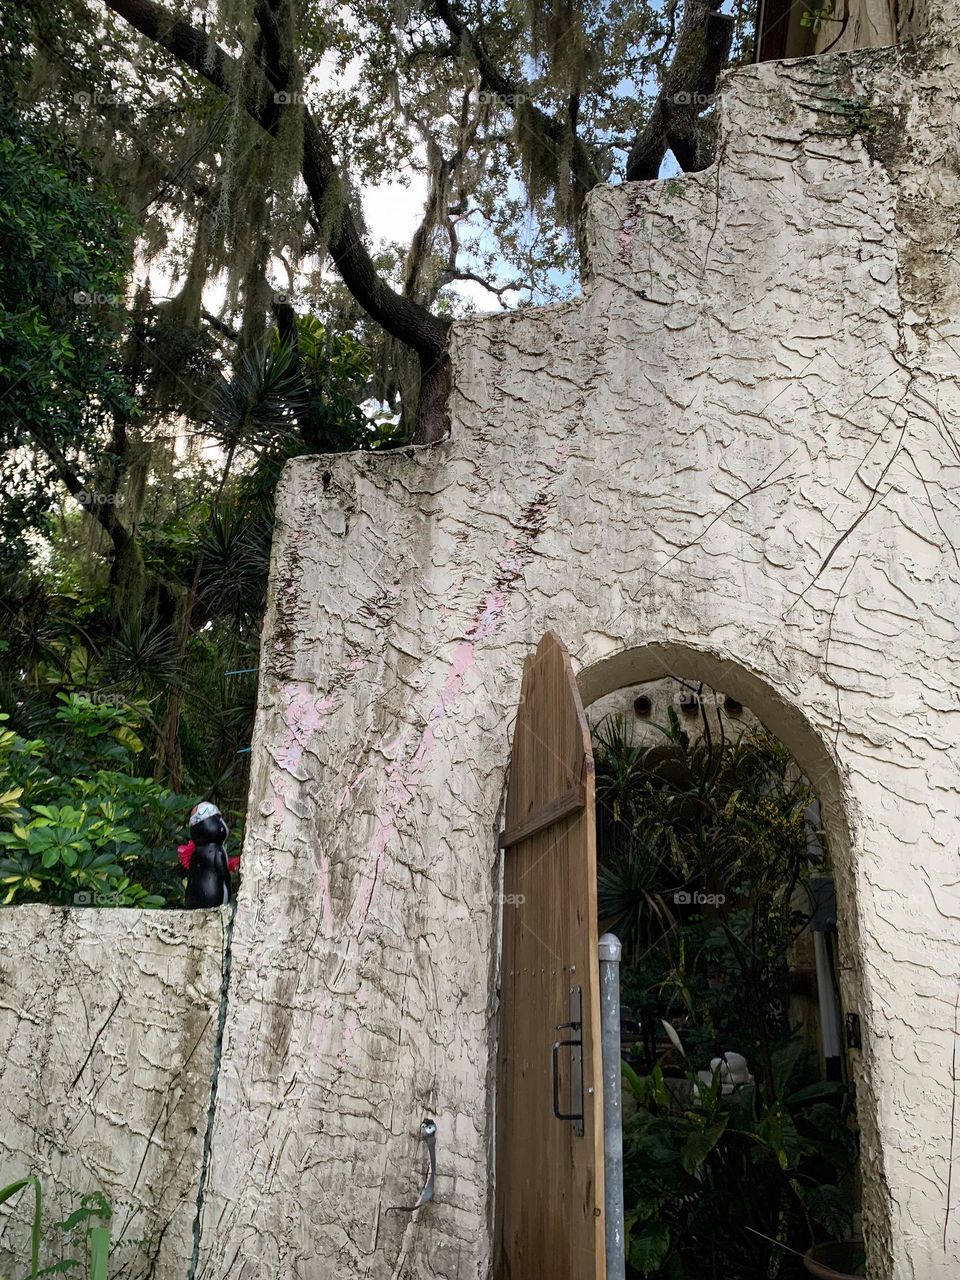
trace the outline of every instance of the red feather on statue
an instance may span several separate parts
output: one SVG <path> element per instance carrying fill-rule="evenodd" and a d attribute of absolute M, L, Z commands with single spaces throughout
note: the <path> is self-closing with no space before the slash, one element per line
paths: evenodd
<path fill-rule="evenodd" d="M 191 840 L 186 844 L 178 846 L 178 852 L 180 864 L 184 871 L 189 871 L 191 859 L 196 847 L 195 842 Z M 228 858 L 228 868 L 231 873 L 235 873 L 239 870 L 240 864 L 240 856 L 236 855 Z"/>

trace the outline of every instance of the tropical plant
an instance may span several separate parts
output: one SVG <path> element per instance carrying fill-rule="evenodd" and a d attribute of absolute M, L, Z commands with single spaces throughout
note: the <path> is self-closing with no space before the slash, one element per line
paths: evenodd
<path fill-rule="evenodd" d="M 81 1198 L 79 1207 L 58 1225 L 65 1238 L 63 1244 L 68 1247 L 81 1250 L 82 1258 L 62 1257 L 54 1263 L 40 1266 L 42 1235 L 42 1193 L 40 1180 L 31 1174 L 0 1189 L 0 1206 L 28 1188 L 33 1188 L 33 1214 L 31 1227 L 29 1271 L 9 1280 L 39 1280 L 43 1277 L 68 1274 L 78 1268 L 86 1274 L 87 1280 L 108 1280 L 110 1249 L 110 1223 L 113 1214 L 110 1205 L 101 1191 L 93 1192 Z"/>
<path fill-rule="evenodd" d="M 116 513 L 110 498 L 113 460 L 110 451 L 110 424 L 127 418 L 135 409 L 120 370 L 120 341 L 133 227 L 107 189 L 92 182 L 88 164 L 60 131 L 18 106 L 13 89 L 15 64 L 26 55 L 27 34 L 22 13 L 7 5 L 0 16 L 0 392 L 5 406 L 0 425 L 0 481 L 8 498 L 0 512 L 0 566 L 21 567 L 30 559 L 26 529 L 45 529 L 62 484 L 112 538 Z"/>
<path fill-rule="evenodd" d="M 717 738 L 709 730 L 693 742 L 672 709 L 655 742 L 633 742 L 619 717 L 604 722 L 595 729 L 598 826 L 598 899 L 600 919 L 624 941 L 624 985 L 628 1000 L 649 1025 L 662 1017 L 679 1021 L 692 1046 L 710 1056 L 736 1046 L 769 1078 L 773 1048 L 787 1039 L 787 952 L 809 916 L 797 907 L 795 888 L 825 863 L 822 833 L 809 821 L 814 796 L 783 746 L 763 730 L 744 731 L 733 741 Z M 648 1046 L 648 1069 L 654 1055 Z"/>
<path fill-rule="evenodd" d="M 192 802 L 133 772 L 134 759 L 143 747 L 136 733 L 139 723 L 134 711 L 107 704 L 96 704 L 75 694 L 59 694 L 60 704 L 47 738 L 26 740 L 8 728 L 0 728 L 0 889 L 3 904 L 26 901 L 152 907 L 183 898 L 180 874 L 174 848 Z"/>
<path fill-rule="evenodd" d="M 639 1107 L 624 1129 L 628 1259 L 635 1274 L 666 1280 L 753 1280 L 792 1273 L 791 1258 L 818 1240 L 845 1237 L 853 1209 L 849 1182 L 857 1156 L 857 1138 L 851 1126 L 852 1089 L 838 1082 L 810 1081 L 805 1046 L 795 1041 L 773 1054 L 772 1098 L 750 1083 L 724 1095 L 719 1067 L 708 1085 L 692 1069 L 670 1082 L 657 1065 L 648 1076 L 639 1076 L 624 1063 L 624 1083 Z"/>
<path fill-rule="evenodd" d="M 848 1087 L 811 1079 L 806 1048 L 792 1036 L 789 1022 L 788 951 L 809 916 L 797 907 L 797 886 L 824 865 L 826 847 L 811 820 L 813 795 L 783 746 L 761 729 L 745 730 L 732 742 L 704 714 L 703 733 L 694 741 L 672 709 L 654 739 L 634 740 L 619 716 L 595 728 L 598 824 L 598 898 L 601 921 L 624 939 L 623 998 L 639 1025 L 642 1071 L 625 1061 L 624 1077 L 637 1109 L 625 1128 L 625 1167 L 632 1273 L 667 1280 L 749 1280 L 791 1272 L 790 1251 L 845 1232 L 851 1209 L 847 1180 L 857 1152 Z M 709 1085 L 689 1062 L 704 1063 L 733 1049 L 746 1056 L 757 1081 L 725 1095 L 718 1070 Z"/>

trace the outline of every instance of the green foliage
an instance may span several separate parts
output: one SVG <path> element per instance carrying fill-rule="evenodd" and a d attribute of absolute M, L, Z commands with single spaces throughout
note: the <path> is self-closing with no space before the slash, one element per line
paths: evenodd
<path fill-rule="evenodd" d="M 59 694 L 60 706 L 44 739 L 26 740 L 8 728 L 0 729 L 0 896 L 4 905 L 25 901 L 151 907 L 183 897 L 175 845 L 192 802 L 131 771 L 143 745 L 137 735 L 140 722 L 134 710 L 93 702 L 76 694 Z"/>
<path fill-rule="evenodd" d="M 835 1082 L 803 1083 L 803 1047 L 793 1043 L 774 1055 L 775 1088 L 769 1101 L 754 1084 L 723 1095 L 719 1069 L 708 1086 L 692 1070 L 668 1081 L 658 1065 L 648 1076 L 640 1076 L 624 1063 L 624 1087 L 639 1106 L 624 1128 L 628 1259 L 635 1274 L 660 1280 L 696 1280 L 715 1275 L 726 1280 L 753 1280 L 780 1275 L 789 1249 L 804 1251 L 815 1238 L 841 1238 L 849 1228 L 852 1205 L 845 1186 L 857 1156 L 857 1138 L 850 1126 L 852 1089 Z"/>
<path fill-rule="evenodd" d="M 64 1238 L 55 1251 L 62 1252 L 64 1248 L 80 1252 L 82 1257 L 62 1257 L 52 1264 L 40 1266 L 42 1229 L 42 1191 L 39 1179 L 31 1174 L 0 1189 L 0 1206 L 31 1186 L 34 1192 L 31 1231 L 31 1252 L 29 1270 L 21 1280 L 39 1280 L 43 1277 L 79 1272 L 85 1274 L 88 1280 L 108 1280 L 112 1210 L 105 1196 L 99 1191 L 83 1196 L 78 1208 L 57 1224 Z"/>
<path fill-rule="evenodd" d="M 788 1037 L 786 949 L 807 918 L 794 904 L 794 888 L 824 863 L 822 836 L 806 818 L 814 797 L 781 744 L 763 731 L 741 733 L 735 741 L 717 740 L 708 732 L 693 743 L 672 710 L 655 743 L 633 743 L 618 717 L 596 728 L 599 916 L 625 942 L 624 998 L 647 1027 L 665 1018 L 680 1025 L 692 1052 L 705 1060 L 734 1047 L 767 1072 L 771 1048 Z"/>
<path fill-rule="evenodd" d="M 0 567 L 22 565 L 27 559 L 24 530 L 44 525 L 56 497 L 55 481 L 63 477 L 57 461 L 68 454 L 81 476 L 93 476 L 108 425 L 115 414 L 128 415 L 133 407 L 119 369 L 119 338 L 131 245 L 131 228 L 125 216 L 61 132 L 20 108 L 7 92 L 0 99 L 0 393 L 5 408 L 0 423 L 0 479 L 7 497 L 0 520 Z M 9 8 L 1 30 L 5 66 L 17 50 Z"/>
<path fill-rule="evenodd" d="M 348 333 L 331 333 L 313 314 L 297 317 L 299 364 L 305 386 L 305 403 L 303 413 L 307 426 L 305 437 L 310 446 L 326 452 L 350 450 L 372 443 L 368 421 L 357 401 L 371 374 L 370 359 L 367 350 Z"/>
<path fill-rule="evenodd" d="M 733 741 L 717 738 L 717 722 L 704 718 L 703 735 L 693 742 L 672 709 L 655 742 L 633 741 L 620 718 L 609 719 L 596 729 L 599 915 L 624 940 L 623 999 L 641 1024 L 643 1071 L 625 1061 L 623 1082 L 638 1105 L 625 1130 L 626 1200 L 631 1274 L 661 1280 L 754 1280 L 779 1276 L 788 1256 L 781 1245 L 802 1251 L 816 1238 L 842 1236 L 850 1220 L 849 1175 L 857 1154 L 849 1089 L 809 1079 L 806 1046 L 792 1038 L 788 1019 L 787 948 L 809 917 L 795 907 L 795 889 L 825 864 L 822 835 L 809 821 L 813 795 L 781 744 L 761 730 L 744 731 Z M 707 1085 L 692 1067 L 732 1049 L 746 1056 L 757 1082 L 724 1095 L 719 1070 Z"/>
<path fill-rule="evenodd" d="M 181 886 L 162 861 L 176 841 L 168 830 L 163 851 L 124 814 L 162 810 L 166 795 L 187 790 L 219 804 L 238 844 L 245 805 L 259 649 L 273 532 L 275 488 L 285 462 L 311 449 L 382 448 L 394 443 L 394 426 L 369 420 L 359 406 L 370 364 L 364 348 L 346 334 L 329 335 L 317 321 L 301 317 L 297 352 L 277 341 L 240 362 L 209 405 L 208 429 L 223 451 L 216 467 L 194 462 L 172 465 L 142 499 L 145 512 L 134 534 L 145 580 L 136 604 L 124 606 L 108 558 L 77 534 L 75 518 L 66 513 L 50 542 L 49 566 L 0 577 L 0 703 L 21 738 L 47 741 L 60 722 L 52 712 L 62 694 L 74 694 L 99 708 L 89 734 L 81 718 L 72 727 L 75 751 L 64 745 L 62 760 L 73 772 L 95 747 L 101 769 L 119 776 L 97 779 L 118 820 L 93 823 L 88 803 L 70 786 L 59 800 L 57 820 L 36 813 L 21 822 L 15 856 L 22 861 L 19 894 L 40 892 L 29 870 L 56 846 L 80 871 L 103 870 L 108 852 L 116 853 L 131 882 L 177 903 Z M 107 741 L 130 750 L 119 764 L 102 758 Z M 151 783 L 153 796 L 132 793 Z M 132 848 L 124 827 L 138 834 Z"/>

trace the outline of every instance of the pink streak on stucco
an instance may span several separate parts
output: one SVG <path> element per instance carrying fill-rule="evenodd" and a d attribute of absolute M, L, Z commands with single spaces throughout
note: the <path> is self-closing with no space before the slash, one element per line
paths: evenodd
<path fill-rule="evenodd" d="M 375 815 L 373 832 L 368 847 L 368 862 L 348 921 L 351 938 L 356 939 L 369 916 L 375 894 L 384 870 L 386 850 L 398 835 L 399 820 L 419 786 L 427 760 L 436 740 L 434 725 L 445 716 L 461 692 L 466 674 L 475 664 L 476 644 L 494 633 L 507 607 L 507 598 L 501 590 L 493 588 L 485 595 L 480 608 L 463 641 L 456 646 L 445 678 L 438 696 L 426 715 L 426 722 L 410 759 L 401 754 L 388 769 L 388 795 L 383 811 Z M 388 749 L 394 749 L 402 743 L 398 738 Z M 505 568 L 500 562 L 497 570 Z"/>
<path fill-rule="evenodd" d="M 287 728 L 287 741 L 277 754 L 277 764 L 288 773 L 299 767 L 304 750 L 313 735 L 328 715 L 334 704 L 334 698 L 329 695 L 319 699 L 314 698 L 305 688 L 286 685 L 283 693 L 295 688 L 287 703 L 283 715 L 284 722 Z"/>
<path fill-rule="evenodd" d="M 341 792 L 335 802 L 335 812 L 340 815 L 347 806 L 353 793 L 358 790 L 369 773 L 370 769 L 369 766 L 361 770 L 352 781 Z"/>
<path fill-rule="evenodd" d="M 317 730 L 329 714 L 335 701 L 330 695 L 317 699 L 303 687 L 295 684 L 287 684 L 282 687 L 280 696 L 287 702 L 282 716 L 287 730 L 286 740 L 277 751 L 275 760 L 279 770 L 292 775 L 299 767 L 304 750 Z M 281 825 L 289 812 L 286 803 L 286 780 L 275 772 L 273 787 L 273 817 L 276 825 Z"/>
<path fill-rule="evenodd" d="M 387 770 L 387 797 L 381 809 L 375 814 L 364 867 L 347 923 L 343 964 L 369 918 L 378 888 L 382 882 L 387 849 L 399 839 L 400 820 L 422 779 L 424 768 L 436 741 L 436 726 L 448 713 L 462 691 L 467 674 L 475 664 L 477 645 L 494 634 L 508 606 L 507 590 L 519 579 L 531 554 L 538 528 L 532 526 L 522 537 L 505 542 L 495 570 L 494 585 L 485 594 L 471 622 L 462 633 L 462 639 L 455 646 L 439 692 L 423 719 L 419 735 L 408 725 L 390 743 L 382 744 L 377 754 L 390 760 Z M 340 813 L 372 767 L 368 766 L 340 794 L 335 804 Z M 348 1014 L 349 1030 L 345 1030 L 338 1061 L 345 1064 L 347 1048 L 356 1031 L 356 1014 Z M 562 442 L 556 448 L 549 468 L 558 474 L 570 451 Z M 448 595 L 438 614 L 444 624 L 449 623 L 455 610 L 451 602 L 457 595 Z M 359 991 L 355 1003 L 362 1004 Z"/>
<path fill-rule="evenodd" d="M 275 775 L 273 786 L 273 817 L 276 825 L 280 826 L 289 812 L 286 805 L 286 798 L 287 786 L 285 778 Z"/>
<path fill-rule="evenodd" d="M 337 1056 L 338 1064 L 341 1068 L 345 1066 L 348 1058 L 349 1047 L 359 1027 L 359 1020 L 357 1014 L 352 1010 L 345 1016 L 341 1041 L 341 1048 Z"/>

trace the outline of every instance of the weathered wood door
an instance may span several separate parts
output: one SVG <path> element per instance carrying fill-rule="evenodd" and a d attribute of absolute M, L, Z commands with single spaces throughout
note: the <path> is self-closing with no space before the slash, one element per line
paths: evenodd
<path fill-rule="evenodd" d="M 604 1280 L 602 1081 L 599 1017 L 594 776 L 590 736 L 568 654 L 558 636 L 549 631 L 526 663 L 512 749 L 505 829 L 500 841 L 505 853 L 496 1147 L 496 1280 Z"/>

